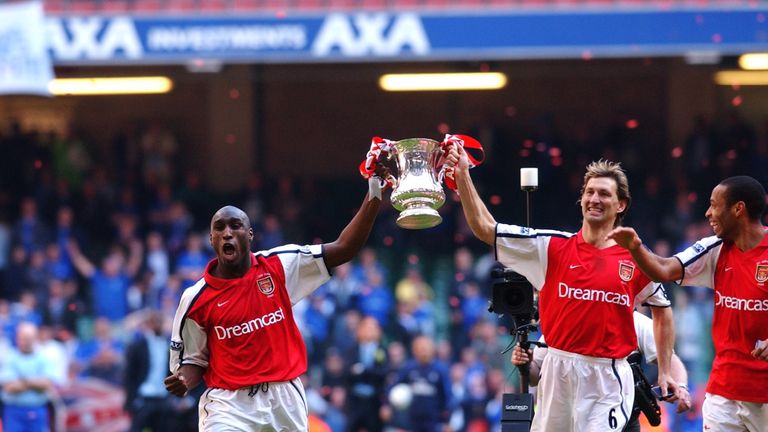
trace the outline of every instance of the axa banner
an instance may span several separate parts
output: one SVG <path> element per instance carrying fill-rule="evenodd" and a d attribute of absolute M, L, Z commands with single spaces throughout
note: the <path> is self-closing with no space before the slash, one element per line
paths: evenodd
<path fill-rule="evenodd" d="M 54 75 L 45 35 L 45 20 L 42 3 L 38 2 L 0 4 L 0 94 L 23 94 L 50 95 L 48 84 Z"/>
<path fill-rule="evenodd" d="M 181 63 L 197 59 L 212 59 L 235 62 L 389 61 L 551 58 L 664 56 L 700 52 L 729 54 L 768 49 L 768 8 L 755 8 L 654 10 L 554 11 L 450 13 L 444 12 L 360 12 L 278 17 L 265 15 L 214 17 L 199 16 L 151 17 L 119 15 L 52 16 L 47 19 L 47 33 L 53 58 L 57 64 Z"/>

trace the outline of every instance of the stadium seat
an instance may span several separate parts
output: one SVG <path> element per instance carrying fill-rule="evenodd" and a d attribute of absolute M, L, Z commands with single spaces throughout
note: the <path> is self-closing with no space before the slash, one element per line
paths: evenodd
<path fill-rule="evenodd" d="M 324 5 L 324 0 L 295 0 L 290 7 L 300 10 L 316 10 L 322 8 Z M 276 3 L 275 1 L 271 3 Z"/>
<path fill-rule="evenodd" d="M 129 4 L 127 0 L 104 0 L 101 4 L 101 11 L 110 13 L 125 12 L 129 10 Z"/>
<path fill-rule="evenodd" d="M 369 9 L 374 10 L 381 9 L 385 9 L 389 6 L 388 0 L 361 0 L 360 7 L 364 9 Z"/>
<path fill-rule="evenodd" d="M 391 4 L 393 8 L 398 9 L 402 8 L 407 9 L 411 9 L 416 7 L 421 6 L 422 2 L 419 0 L 392 0 Z"/>
<path fill-rule="evenodd" d="M 64 11 L 66 6 L 65 2 L 62 0 L 46 0 L 44 4 L 44 9 L 46 13 L 54 13 L 52 14 L 60 13 Z"/>
<path fill-rule="evenodd" d="M 356 6 L 356 2 L 353 0 L 328 0 L 327 6 L 331 9 L 338 10 L 348 10 L 352 9 Z M 306 1 L 308 0 L 301 0 Z"/>
<path fill-rule="evenodd" d="M 95 1 L 89 0 L 70 0 L 68 7 L 68 12 L 76 14 L 81 14 L 92 13 L 99 9 L 99 5 Z"/>
<path fill-rule="evenodd" d="M 197 0 L 167 0 L 164 9 L 169 11 L 176 12 L 192 12 L 197 11 Z"/>
<path fill-rule="evenodd" d="M 258 9 L 259 5 L 259 0 L 232 0 L 231 6 L 233 10 L 238 11 L 254 11 Z"/>
<path fill-rule="evenodd" d="M 260 5 L 260 9 L 273 10 L 284 10 L 293 8 L 295 5 L 294 3 L 286 0 L 262 0 Z"/>
<path fill-rule="evenodd" d="M 147 13 L 156 12 L 162 10 L 162 4 L 160 0 L 133 0 L 133 11 L 141 13 Z"/>
<path fill-rule="evenodd" d="M 227 0 L 200 0 L 199 5 L 199 9 L 203 12 L 221 12 L 227 10 L 228 6 Z"/>

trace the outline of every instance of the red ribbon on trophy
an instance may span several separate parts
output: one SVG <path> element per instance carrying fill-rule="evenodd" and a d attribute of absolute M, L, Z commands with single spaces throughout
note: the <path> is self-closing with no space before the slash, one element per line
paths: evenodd
<path fill-rule="evenodd" d="M 375 170 L 379 161 L 383 158 L 387 157 L 391 151 L 394 141 L 393 141 L 376 136 L 372 138 L 371 146 L 366 156 L 366 158 L 360 165 L 359 170 L 363 178 L 367 179 L 376 176 Z M 391 178 L 386 178 L 381 185 L 382 189 L 394 186 L 394 180 Z"/>
<path fill-rule="evenodd" d="M 467 135 L 455 134 L 446 134 L 444 139 L 440 144 L 444 155 L 439 159 L 436 165 L 439 170 L 439 181 L 444 181 L 447 187 L 454 191 L 458 190 L 457 189 L 454 177 L 454 167 L 450 167 L 445 164 L 445 157 L 449 150 L 450 146 L 454 145 L 463 147 L 467 155 L 471 169 L 483 163 L 484 157 L 484 151 L 481 143 L 472 137 Z M 379 161 L 388 156 L 396 142 L 376 136 L 372 138 L 371 146 L 364 161 L 360 164 L 359 169 L 361 176 L 366 179 L 376 176 L 375 170 Z M 395 180 L 391 177 L 382 180 L 382 189 L 389 187 L 394 187 Z"/>
<path fill-rule="evenodd" d="M 443 151 L 443 157 L 439 163 L 443 165 L 440 171 L 439 176 L 440 180 L 445 182 L 446 186 L 453 191 L 457 191 L 454 175 L 454 167 L 449 167 L 444 163 L 444 159 L 448 152 L 451 145 L 462 146 L 467 154 L 470 169 L 482 164 L 484 157 L 484 151 L 480 142 L 470 136 L 457 134 L 447 134 L 441 144 Z"/>

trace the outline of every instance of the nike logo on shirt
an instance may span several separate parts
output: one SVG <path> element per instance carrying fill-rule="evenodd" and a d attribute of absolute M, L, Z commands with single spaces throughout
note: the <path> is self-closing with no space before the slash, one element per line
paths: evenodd
<path fill-rule="evenodd" d="M 732 271 L 732 267 L 727 267 L 723 270 L 726 272 L 730 271 L 731 269 Z"/>
<path fill-rule="evenodd" d="M 229 302 L 229 300 L 226 301 L 217 303 L 217 306 L 220 307 L 221 307 Z"/>
<path fill-rule="evenodd" d="M 577 267 L 582 267 L 582 265 L 570 265 L 569 268 L 572 269 L 579 268 Z"/>

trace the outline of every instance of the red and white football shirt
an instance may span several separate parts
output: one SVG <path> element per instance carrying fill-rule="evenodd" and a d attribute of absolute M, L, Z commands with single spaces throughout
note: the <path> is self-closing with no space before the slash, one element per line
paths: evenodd
<path fill-rule="evenodd" d="M 324 263 L 321 245 L 305 246 L 287 245 L 266 251 L 261 251 L 252 255 L 252 266 L 243 277 L 236 279 L 220 279 L 212 276 L 209 271 L 216 262 L 216 258 L 208 264 L 203 278 L 184 292 L 174 319 L 171 341 L 170 369 L 174 372 L 183 364 L 192 364 L 207 369 L 203 377 L 208 387 L 233 390 L 259 383 L 292 380 L 307 370 L 306 348 L 293 317 L 292 306 L 331 278 Z"/>
<path fill-rule="evenodd" d="M 496 257 L 499 262 L 524 276 L 539 292 L 539 308 L 541 329 L 548 345 L 563 351 L 594 357 L 619 359 L 626 357 L 638 346 L 634 327 L 633 312 L 637 300 L 651 306 L 666 307 L 670 305 L 662 286 L 653 282 L 637 268 L 628 251 L 617 245 L 600 250 L 584 241 L 581 232 L 575 234 L 550 230 L 540 230 L 512 225 L 498 224 L 496 230 Z"/>
<path fill-rule="evenodd" d="M 675 255 L 684 267 L 683 285 L 714 288 L 714 315 L 712 328 L 715 356 L 707 388 L 707 392 L 733 400 L 768 404 L 768 362 L 754 358 L 750 353 L 754 350 L 756 341 L 768 339 L 768 251 L 768 234 L 757 247 L 743 253 L 734 244 L 712 236 L 700 240 L 686 250 Z"/>

